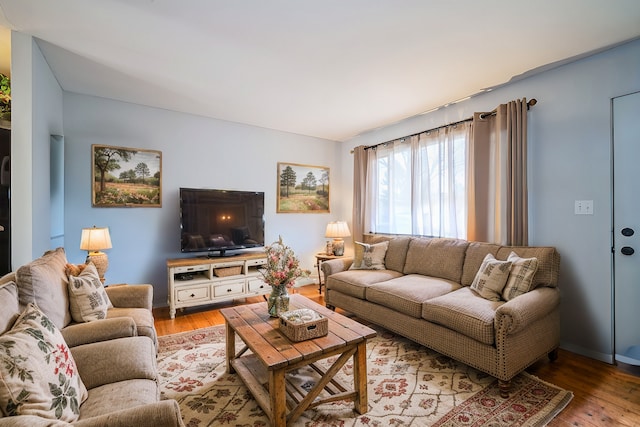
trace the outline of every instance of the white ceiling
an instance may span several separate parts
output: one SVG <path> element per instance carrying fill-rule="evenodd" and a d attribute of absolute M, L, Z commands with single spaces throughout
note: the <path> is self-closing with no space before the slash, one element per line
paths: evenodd
<path fill-rule="evenodd" d="M 377 127 L 383 126 L 500 85 L 527 72 L 640 37 L 640 0 L 229 0 L 0 0 L 1 25 L 34 36 L 64 90 L 340 141 Z"/>

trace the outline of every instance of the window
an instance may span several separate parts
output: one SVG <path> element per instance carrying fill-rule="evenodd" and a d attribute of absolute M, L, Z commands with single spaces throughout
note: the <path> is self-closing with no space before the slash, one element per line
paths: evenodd
<path fill-rule="evenodd" d="M 369 197 L 370 203 L 368 210 L 369 230 L 376 233 L 400 234 L 466 238 L 467 193 L 466 188 L 467 177 L 466 162 L 471 122 L 464 122 L 453 126 L 449 126 L 396 141 L 376 147 L 375 156 L 370 157 Z"/>

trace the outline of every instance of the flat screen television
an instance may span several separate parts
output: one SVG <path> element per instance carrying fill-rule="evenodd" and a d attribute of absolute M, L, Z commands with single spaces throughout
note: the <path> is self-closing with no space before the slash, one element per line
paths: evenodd
<path fill-rule="evenodd" d="M 212 256 L 224 256 L 226 251 L 239 250 L 264 246 L 264 193 L 260 192 L 229 190 L 209 189 L 180 188 L 180 216 L 181 238 L 181 252 L 205 252 Z"/>

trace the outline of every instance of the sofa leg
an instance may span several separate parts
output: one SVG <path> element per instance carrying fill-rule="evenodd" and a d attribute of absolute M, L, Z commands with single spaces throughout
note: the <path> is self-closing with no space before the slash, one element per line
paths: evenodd
<path fill-rule="evenodd" d="M 326 308 L 331 309 L 329 310 L 335 311 L 335 306 L 334 306 L 330 304 L 325 304 Z"/>
<path fill-rule="evenodd" d="M 553 362 L 553 361 L 557 360 L 558 356 L 558 348 L 554 349 L 550 352 L 549 351 L 548 356 L 549 360 Z"/>
<path fill-rule="evenodd" d="M 511 381 L 498 380 L 498 384 L 500 396 L 505 399 L 509 397 L 510 390 L 511 386 Z"/>

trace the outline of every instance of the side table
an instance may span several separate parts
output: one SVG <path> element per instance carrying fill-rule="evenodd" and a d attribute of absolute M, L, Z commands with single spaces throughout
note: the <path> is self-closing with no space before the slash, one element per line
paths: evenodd
<path fill-rule="evenodd" d="M 322 288 L 323 284 L 321 269 L 321 263 L 328 260 L 344 258 L 344 256 L 338 256 L 330 254 L 324 253 L 318 253 L 315 255 L 316 259 L 316 265 L 318 273 L 318 278 L 319 294 L 323 293 L 322 292 Z"/>

